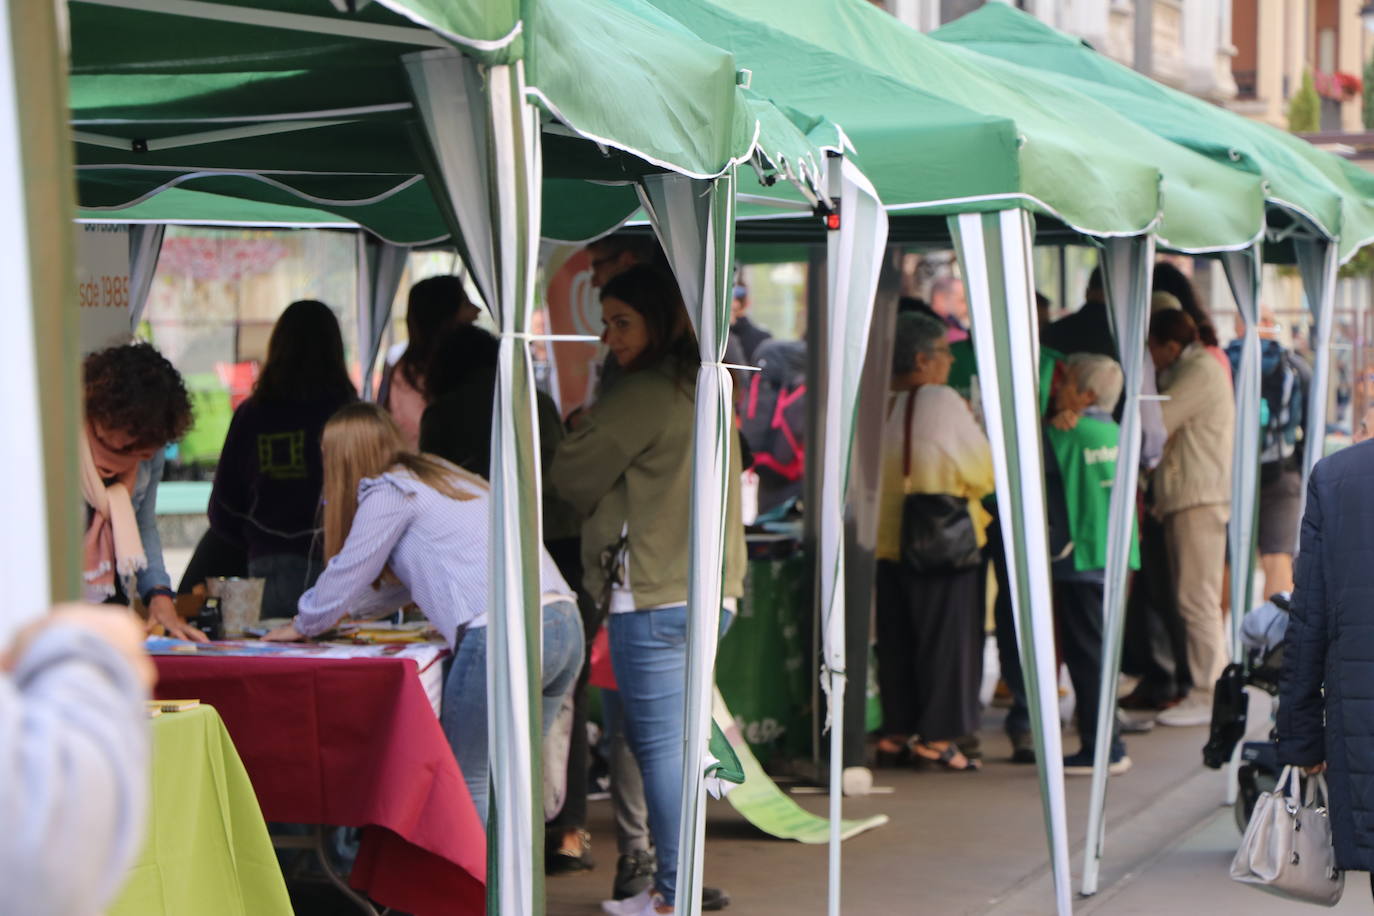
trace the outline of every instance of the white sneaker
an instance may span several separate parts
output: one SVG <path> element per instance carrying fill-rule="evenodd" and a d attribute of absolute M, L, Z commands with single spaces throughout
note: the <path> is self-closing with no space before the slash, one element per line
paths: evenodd
<path fill-rule="evenodd" d="M 612 916 L 633 916 L 643 911 L 644 905 L 650 899 L 652 892 L 651 886 L 632 897 L 621 900 L 604 900 L 601 905 L 603 912 Z"/>
<path fill-rule="evenodd" d="M 1155 721 L 1160 725 L 1174 727 L 1186 727 L 1210 725 L 1212 716 L 1213 696 L 1211 692 L 1194 690 L 1180 703 L 1160 713 Z"/>
<path fill-rule="evenodd" d="M 601 903 L 603 912 L 615 916 L 663 916 L 657 908 L 663 904 L 663 897 L 651 888 L 649 888 L 632 897 L 621 900 L 606 900 Z"/>

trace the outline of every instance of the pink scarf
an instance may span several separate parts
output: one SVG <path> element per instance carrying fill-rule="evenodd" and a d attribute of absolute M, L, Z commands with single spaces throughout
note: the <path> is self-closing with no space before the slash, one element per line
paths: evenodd
<path fill-rule="evenodd" d="M 110 452 L 88 430 L 79 439 L 80 478 L 85 502 L 93 511 L 83 542 L 83 575 L 85 599 L 99 603 L 116 593 L 116 576 L 131 576 L 147 567 L 147 562 L 132 502 L 132 492 L 136 483 L 139 461 Z M 113 477 L 115 481 L 107 486 L 104 481 Z"/>

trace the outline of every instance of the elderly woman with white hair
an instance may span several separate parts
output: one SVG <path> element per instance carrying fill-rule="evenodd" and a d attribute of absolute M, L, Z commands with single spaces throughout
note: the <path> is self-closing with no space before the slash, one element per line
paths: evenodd
<path fill-rule="evenodd" d="M 1102 674 L 1103 607 L 1110 507 L 1119 450 L 1120 430 L 1111 415 L 1123 388 L 1123 371 L 1113 359 L 1099 354 L 1079 353 L 1066 357 L 1066 368 L 1055 394 L 1056 416 L 1045 428 L 1047 503 L 1049 509 L 1054 603 L 1060 653 L 1069 671 L 1076 699 L 1076 717 L 1081 749 L 1064 760 L 1066 776 L 1092 774 Z M 1115 724 L 1107 762 L 1110 774 L 1122 774 L 1132 765 Z M 1131 568 L 1139 568 L 1138 547 L 1132 542 Z"/>
<path fill-rule="evenodd" d="M 990 445 L 967 403 L 946 383 L 953 362 L 945 324 L 918 312 L 898 315 L 894 343 L 892 392 L 888 400 L 879 522 L 876 597 L 878 667 L 884 720 L 879 759 L 905 759 L 960 771 L 980 768 L 960 751 L 954 740 L 977 731 L 984 634 L 984 613 L 979 585 L 980 553 L 990 517 L 980 502 L 995 489 Z"/>

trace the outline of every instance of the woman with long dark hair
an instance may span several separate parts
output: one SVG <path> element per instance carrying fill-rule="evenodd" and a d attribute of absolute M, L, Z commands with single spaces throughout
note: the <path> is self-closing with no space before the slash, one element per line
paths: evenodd
<path fill-rule="evenodd" d="M 291 641 L 323 633 L 346 615 L 393 610 L 413 600 L 452 648 L 455 660 L 445 682 L 441 721 L 481 819 L 487 821 L 489 768 L 486 663 L 486 635 L 490 565 L 490 491 L 484 480 L 437 458 L 408 450 L 394 421 L 375 404 L 359 403 L 344 407 L 324 426 L 324 535 L 327 566 L 318 583 L 301 597 L 294 622 L 266 635 L 269 640 Z M 541 550 L 542 640 L 542 711 L 545 730 L 575 682 L 583 661 L 582 624 L 571 592 L 546 551 Z"/>
<path fill-rule="evenodd" d="M 641 769 L 657 864 L 653 887 L 632 898 L 602 904 L 607 912 L 637 916 L 674 911 L 683 777 L 688 617 L 689 530 L 695 381 L 700 358 L 675 279 L 650 266 L 635 266 L 611 279 L 601 290 L 605 343 L 623 374 L 591 407 L 580 426 L 559 445 L 549 477 L 558 495 L 583 513 L 582 546 L 585 589 L 609 611 L 609 641 L 626 734 Z M 739 499 L 739 449 L 733 447 L 724 522 L 725 547 L 723 631 L 743 593 L 745 554 Z"/>
<path fill-rule="evenodd" d="M 1182 311 L 1192 319 L 1197 331 L 1198 341 L 1204 349 L 1226 369 L 1228 380 L 1233 373 L 1229 358 L 1220 345 L 1215 325 L 1209 311 L 1203 304 L 1190 278 L 1172 264 L 1162 261 L 1155 264 L 1153 274 L 1153 292 L 1166 293 L 1177 299 Z"/>
<path fill-rule="evenodd" d="M 216 472 L 208 514 L 213 533 L 246 553 L 248 575 L 265 579 L 263 617 L 292 616 L 298 599 L 320 573 L 321 564 L 316 543 L 317 518 L 323 474 L 320 452 L 320 434 L 330 415 L 357 397 L 347 369 L 340 326 L 330 307 L 313 299 L 293 302 L 278 319 L 269 341 L 267 358 L 253 393 L 234 413 Z"/>
<path fill-rule="evenodd" d="M 409 447 L 418 448 L 422 415 L 431 399 L 425 377 L 433 360 L 436 348 L 446 331 L 459 324 L 472 324 L 480 312 L 470 300 L 459 277 L 450 275 L 429 277 L 415 284 L 409 292 L 406 320 L 408 341 L 404 353 L 388 371 L 379 392 L 378 401 L 395 419 Z"/>

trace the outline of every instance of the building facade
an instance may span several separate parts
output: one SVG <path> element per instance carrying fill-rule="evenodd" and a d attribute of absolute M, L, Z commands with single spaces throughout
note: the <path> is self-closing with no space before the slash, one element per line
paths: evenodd
<path fill-rule="evenodd" d="M 1235 72 L 1238 94 L 1231 107 L 1243 114 L 1287 129 L 1289 104 L 1301 86 L 1304 72 L 1311 72 L 1321 101 L 1320 131 L 1362 131 L 1362 65 L 1367 58 L 1368 34 L 1361 21 L 1362 0 L 1233 0 L 1233 41 L 1236 47 Z"/>
<path fill-rule="evenodd" d="M 1015 0 L 1014 4 L 1057 29 L 1082 38 L 1098 50 L 1162 82 L 1216 102 L 1227 102 L 1236 96 L 1236 84 L 1233 75 L 1232 0 Z M 932 30 L 992 0 L 886 0 L 882 5 L 907 24 L 924 31 Z"/>

